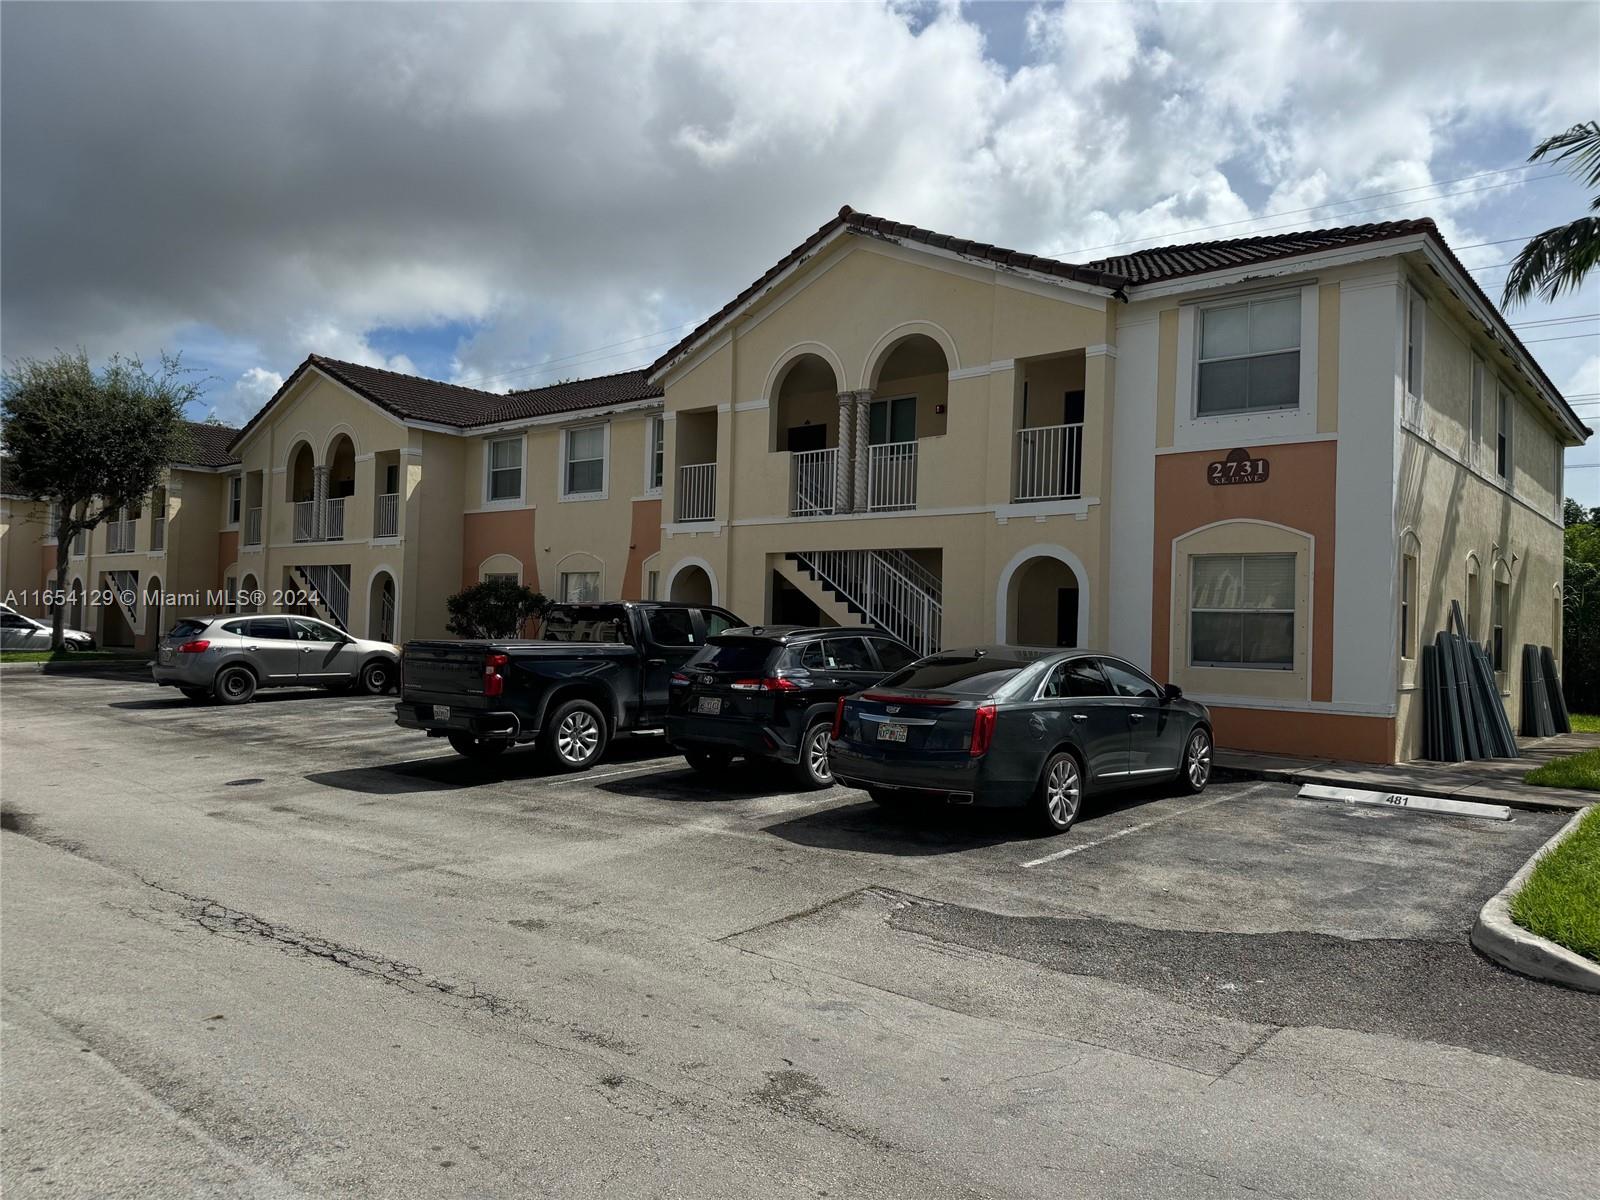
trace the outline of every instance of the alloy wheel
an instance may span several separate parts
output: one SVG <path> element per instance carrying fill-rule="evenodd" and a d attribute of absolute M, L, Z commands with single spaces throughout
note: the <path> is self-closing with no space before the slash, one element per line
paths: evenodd
<path fill-rule="evenodd" d="M 1191 786 L 1197 791 L 1204 787 L 1209 778 L 1212 754 L 1209 738 L 1203 731 L 1196 731 L 1191 737 L 1185 759 L 1185 772 Z"/>
<path fill-rule="evenodd" d="M 831 739 L 830 731 L 826 725 L 818 725 L 808 740 L 806 749 L 808 766 L 814 778 L 825 783 L 832 783 L 831 770 L 828 759 L 828 752 Z"/>
<path fill-rule="evenodd" d="M 600 731 L 597 723 L 591 714 L 580 709 L 569 713 L 562 721 L 557 731 L 557 748 L 563 760 L 574 765 L 585 763 L 594 754 L 600 738 Z"/>
<path fill-rule="evenodd" d="M 1075 818 L 1082 796 L 1081 778 L 1076 761 L 1069 756 L 1064 756 L 1052 766 L 1046 782 L 1046 802 L 1049 815 L 1053 823 L 1064 829 Z"/>

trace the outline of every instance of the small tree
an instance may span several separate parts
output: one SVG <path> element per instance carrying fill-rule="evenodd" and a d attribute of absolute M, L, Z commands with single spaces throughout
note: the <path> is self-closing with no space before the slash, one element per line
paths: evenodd
<path fill-rule="evenodd" d="M 0 437 L 11 460 L 6 486 L 14 492 L 55 504 L 56 584 L 51 600 L 53 649 L 62 650 L 69 546 L 80 532 L 87 533 L 124 506 L 142 501 L 160 481 L 169 464 L 190 450 L 182 409 L 198 395 L 199 385 L 174 357 L 163 356 L 160 370 L 152 374 L 139 359 L 115 356 L 97 373 L 81 349 L 75 353 L 60 352 L 48 360 L 25 358 L 14 361 L 0 383 Z"/>
<path fill-rule="evenodd" d="M 551 604 L 544 595 L 511 579 L 498 578 L 483 580 L 446 599 L 449 620 L 446 629 L 460 637 L 472 639 L 493 639 L 519 636 L 526 622 L 541 615 Z"/>

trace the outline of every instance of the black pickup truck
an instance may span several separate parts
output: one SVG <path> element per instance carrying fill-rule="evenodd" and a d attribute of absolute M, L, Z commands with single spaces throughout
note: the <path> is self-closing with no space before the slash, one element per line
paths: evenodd
<path fill-rule="evenodd" d="M 559 770 L 585 770 L 600 759 L 613 736 L 620 733 L 663 728 L 668 706 L 670 676 L 713 635 L 745 623 L 724 609 L 659 602 L 558 604 L 545 614 L 538 640 L 414 641 L 404 646 L 401 663 L 401 701 L 396 705 L 397 725 L 448 738 L 456 752 L 475 758 L 493 757 L 516 743 L 533 742 L 549 764 Z"/>

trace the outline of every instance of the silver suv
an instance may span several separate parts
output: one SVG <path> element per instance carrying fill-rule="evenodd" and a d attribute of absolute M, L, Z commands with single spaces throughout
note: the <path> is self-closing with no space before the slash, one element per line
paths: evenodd
<path fill-rule="evenodd" d="M 159 644 L 152 668 L 155 681 L 162 686 L 175 686 L 193 701 L 214 698 L 225 705 L 248 702 L 259 687 L 318 686 L 338 690 L 358 689 L 373 696 L 392 689 L 398 680 L 399 647 L 386 642 L 357 639 L 315 618 L 287 614 L 225 615 L 179 620 Z"/>

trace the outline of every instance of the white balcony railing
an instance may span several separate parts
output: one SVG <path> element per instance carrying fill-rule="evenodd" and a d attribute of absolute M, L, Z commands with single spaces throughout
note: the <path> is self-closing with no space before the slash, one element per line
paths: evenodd
<path fill-rule="evenodd" d="M 885 511 L 911 509 L 916 506 L 917 486 L 917 441 L 908 441 L 868 446 L 867 497 L 866 508 L 870 511 Z"/>
<path fill-rule="evenodd" d="M 308 542 L 316 540 L 316 501 L 312 500 L 294 502 L 294 517 L 293 538 L 294 542 Z"/>
<path fill-rule="evenodd" d="M 794 452 L 791 456 L 791 515 L 800 516 L 832 514 L 835 510 L 836 475 L 838 462 L 837 447 L 818 450 Z"/>
<path fill-rule="evenodd" d="M 714 519 L 716 506 L 716 464 L 713 462 L 680 466 L 676 506 L 676 520 L 681 521 L 708 521 Z"/>
<path fill-rule="evenodd" d="M 248 546 L 259 546 L 262 542 L 262 508 L 258 506 L 247 510 L 246 514 L 244 544 Z"/>
<path fill-rule="evenodd" d="M 152 519 L 150 546 L 152 552 L 165 551 L 166 515 L 154 515 Z"/>
<path fill-rule="evenodd" d="M 107 524 L 107 553 L 113 554 L 130 552 L 134 550 L 136 523 L 132 521 L 112 521 Z"/>
<path fill-rule="evenodd" d="M 328 497 L 325 502 L 324 525 L 324 540 L 339 541 L 344 538 L 344 517 L 345 497 Z"/>
<path fill-rule="evenodd" d="M 1075 498 L 1081 496 L 1083 424 L 1077 423 L 1052 426 L 1021 429 L 1017 431 L 1014 500 L 1019 502 Z"/>
<path fill-rule="evenodd" d="M 378 494 L 376 501 L 374 527 L 374 537 L 385 538 L 398 536 L 399 524 L 399 493 Z"/>

